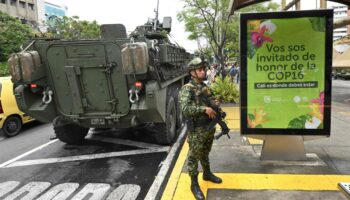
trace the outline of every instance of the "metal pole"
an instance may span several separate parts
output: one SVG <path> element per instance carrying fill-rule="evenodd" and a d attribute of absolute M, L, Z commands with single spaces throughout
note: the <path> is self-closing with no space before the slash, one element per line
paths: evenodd
<path fill-rule="evenodd" d="M 301 4 L 301 2 L 299 0 L 297 3 L 296 1 L 295 8 L 296 10 L 300 10 Z"/>
<path fill-rule="evenodd" d="M 326 9 L 327 8 L 327 4 L 326 0 L 320 0 L 320 8 L 322 9 Z"/>
<path fill-rule="evenodd" d="M 283 8 L 283 10 L 287 10 L 293 6 L 298 2 L 301 0 L 294 0 L 292 1 L 288 4 L 288 5 Z"/>
<path fill-rule="evenodd" d="M 281 0 L 281 7 L 282 9 L 286 7 L 286 0 Z"/>
<path fill-rule="evenodd" d="M 156 11 L 156 15 L 154 21 L 154 25 L 153 30 L 156 31 L 157 27 L 158 16 L 159 8 L 159 0 L 157 0 L 157 7 L 155 13 Z"/>

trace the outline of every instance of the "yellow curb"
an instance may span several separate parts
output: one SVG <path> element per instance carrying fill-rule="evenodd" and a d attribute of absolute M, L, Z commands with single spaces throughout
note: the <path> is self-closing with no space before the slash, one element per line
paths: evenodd
<path fill-rule="evenodd" d="M 315 175 L 283 174 L 264 174 L 218 173 L 215 174 L 223 179 L 223 184 L 216 184 L 209 182 L 203 181 L 201 180 L 202 174 L 199 175 L 199 181 L 202 191 L 206 195 L 209 189 L 224 189 L 247 190 L 292 190 L 315 191 L 338 191 L 337 184 L 340 182 L 350 182 L 350 175 Z M 194 198 L 190 190 L 190 179 L 188 174 L 182 173 L 179 180 L 178 187 L 175 193 L 173 200 L 184 200 L 182 199 L 190 200 L 194 199 Z"/>
<path fill-rule="evenodd" d="M 228 120 L 232 119 L 235 120 L 239 120 L 240 118 L 240 114 L 239 107 L 223 107 L 222 110 L 227 113 L 226 119 Z"/>
<path fill-rule="evenodd" d="M 162 196 L 161 200 L 169 200 L 173 199 L 173 196 L 175 192 L 176 188 L 178 184 L 179 179 L 182 172 L 182 169 L 186 160 L 189 149 L 189 147 L 186 139 L 183 146 L 175 165 L 173 169 Z"/>
<path fill-rule="evenodd" d="M 276 174 L 232 173 L 215 173 L 224 180 L 222 184 L 216 184 L 202 180 L 202 173 L 199 174 L 199 184 L 206 197 L 208 189 L 225 189 L 248 190 L 292 190 L 315 191 L 338 191 L 337 184 L 340 182 L 350 182 L 350 175 L 316 175 L 294 174 Z M 186 160 L 188 152 L 188 144 L 186 140 L 183 146 L 177 161 L 165 189 L 161 199 L 164 200 L 195 200 L 190 189 L 190 176 L 186 173 L 182 173 L 182 169 Z M 222 109 L 230 116 L 227 119 L 229 128 L 239 130 L 239 107 L 227 107 Z M 250 144 L 261 144 L 263 140 L 248 138 Z"/>
<path fill-rule="evenodd" d="M 250 145 L 254 145 L 263 144 L 263 140 L 259 139 L 258 139 L 247 137 L 248 141 Z"/>
<path fill-rule="evenodd" d="M 240 121 L 238 120 L 226 120 L 227 125 L 230 130 L 233 131 L 239 131 L 240 129 Z M 216 125 L 216 130 L 219 131 L 217 130 L 221 130 L 221 128 L 219 124 Z"/>

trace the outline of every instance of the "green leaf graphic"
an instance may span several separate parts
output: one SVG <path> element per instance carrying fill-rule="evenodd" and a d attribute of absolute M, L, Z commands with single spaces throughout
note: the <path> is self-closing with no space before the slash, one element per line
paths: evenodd
<path fill-rule="evenodd" d="M 250 120 L 254 120 L 255 118 L 256 117 L 252 114 L 248 114 L 248 116 Z"/>
<path fill-rule="evenodd" d="M 247 42 L 248 42 L 247 52 L 249 59 L 252 59 L 255 54 L 256 49 L 254 45 L 253 45 L 251 41 L 250 34 L 248 34 L 248 38 L 249 38 Z"/>
<path fill-rule="evenodd" d="M 325 18 L 323 17 L 312 17 L 314 18 L 309 18 L 310 23 L 311 22 L 313 30 L 316 32 L 325 32 Z"/>
<path fill-rule="evenodd" d="M 302 115 L 298 117 L 291 120 L 288 125 L 288 128 L 292 128 L 301 129 L 305 128 L 305 124 L 307 120 L 311 120 L 312 118 L 312 116 L 311 116 L 307 114 L 308 115 Z"/>
<path fill-rule="evenodd" d="M 323 129 L 323 123 L 322 123 L 316 128 L 319 129 Z"/>

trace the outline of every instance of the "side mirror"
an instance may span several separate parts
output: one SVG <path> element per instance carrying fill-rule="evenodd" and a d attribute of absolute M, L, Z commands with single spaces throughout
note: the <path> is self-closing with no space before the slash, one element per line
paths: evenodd
<path fill-rule="evenodd" d="M 172 18 L 170 17 L 164 17 L 163 20 L 162 28 L 169 33 L 170 33 L 171 29 Z"/>

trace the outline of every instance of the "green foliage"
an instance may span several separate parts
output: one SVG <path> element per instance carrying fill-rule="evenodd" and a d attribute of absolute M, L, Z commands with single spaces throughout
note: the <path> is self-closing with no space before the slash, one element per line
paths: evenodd
<path fill-rule="evenodd" d="M 228 10 L 229 0 L 184 0 L 185 5 L 182 11 L 177 14 L 179 21 L 185 22 L 185 27 L 186 31 L 190 32 L 188 39 L 193 40 L 202 41 L 206 41 L 207 46 L 200 48 L 204 49 L 209 48 L 210 50 L 221 63 L 223 64 L 225 58 L 223 52 L 224 45 L 226 41 L 226 34 L 228 30 L 230 22 L 229 21 Z"/>
<path fill-rule="evenodd" d="M 235 14 L 229 18 L 229 9 L 228 11 L 229 0 L 182 0 L 186 3 L 183 9 L 177 16 L 180 21 L 184 22 L 186 31 L 190 32 L 188 39 L 207 42 L 207 46 L 200 49 L 203 53 L 208 54 L 207 51 L 210 50 L 214 56 L 222 62 L 226 60 L 237 60 L 233 58 L 239 57 L 239 14 Z M 278 4 L 272 2 L 268 3 L 263 3 L 255 4 L 239 10 L 240 13 L 247 12 L 261 12 L 274 11 L 280 8 Z"/>
<path fill-rule="evenodd" d="M 48 19 L 47 24 L 48 28 L 47 29 L 47 35 L 49 35 L 54 38 L 66 39 L 66 40 L 89 39 L 96 39 L 100 38 L 100 27 L 97 23 L 96 21 L 91 22 L 84 20 L 79 20 L 78 16 L 69 17 L 63 16 L 65 17 L 61 18 L 54 16 L 52 16 Z"/>
<path fill-rule="evenodd" d="M 0 62 L 0 77 L 6 76 L 10 75 L 9 72 L 7 65 L 7 62 Z"/>
<path fill-rule="evenodd" d="M 235 13 L 233 14 L 235 15 L 231 16 L 231 20 L 229 26 L 227 36 L 227 42 L 225 45 L 225 49 L 228 49 L 228 53 L 227 57 L 230 59 L 231 58 L 238 58 L 239 56 L 239 25 L 240 21 L 239 14 Z M 236 12 L 242 13 L 255 12 L 262 12 L 275 11 L 280 9 L 280 5 L 276 3 L 272 2 L 268 2 L 270 3 L 264 3 L 254 4 L 250 6 L 243 8 Z M 248 49 L 249 52 L 252 49 Z"/>
<path fill-rule="evenodd" d="M 18 52 L 20 50 L 20 46 L 29 39 L 32 35 L 31 36 L 32 31 L 30 26 L 23 24 L 18 20 L 4 13 L 0 12 L 0 62 L 4 62 L 7 61 L 9 55 L 14 52 Z M 1 64 L 1 67 L 3 67 L 3 64 Z"/>
<path fill-rule="evenodd" d="M 221 78 L 217 78 L 215 82 L 210 85 L 210 87 L 212 90 L 214 94 L 215 98 L 220 99 L 224 102 L 229 103 L 238 103 L 239 101 L 239 92 L 237 88 L 237 85 L 231 81 L 229 77 L 226 77 L 223 81 Z"/>

